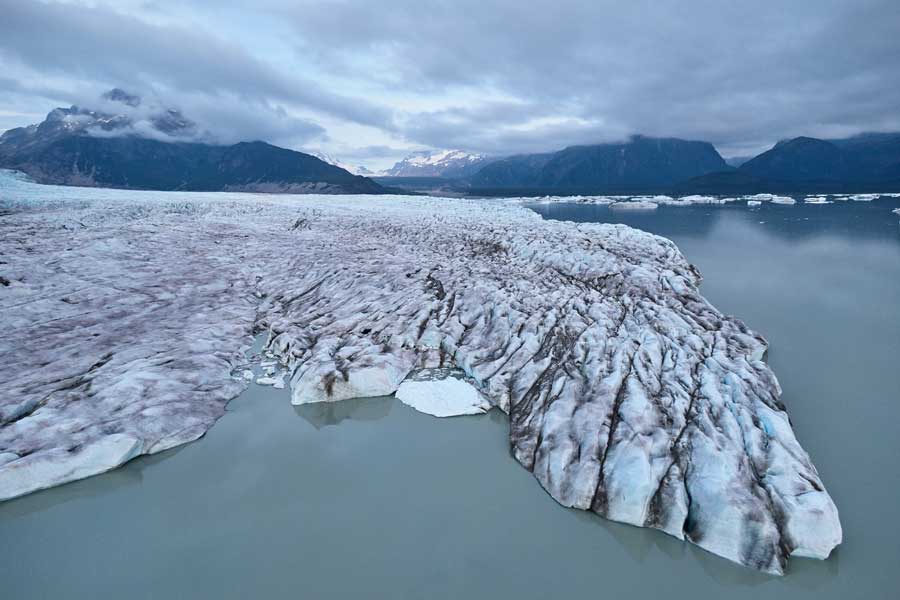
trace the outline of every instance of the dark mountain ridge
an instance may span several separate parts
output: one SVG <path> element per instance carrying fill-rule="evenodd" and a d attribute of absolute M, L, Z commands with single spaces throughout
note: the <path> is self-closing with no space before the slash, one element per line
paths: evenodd
<path fill-rule="evenodd" d="M 0 136 L 0 167 L 22 171 L 39 183 L 155 190 L 230 191 L 284 193 L 309 193 L 372 194 L 391 193 L 367 177 L 357 176 L 308 154 L 277 147 L 260 141 L 221 145 L 192 140 L 198 138 L 196 125 L 176 110 L 164 108 L 138 114 L 133 110 L 141 105 L 141 98 L 120 90 L 113 90 L 104 95 L 106 102 L 122 104 L 122 112 L 106 112 L 74 107 L 53 109 L 43 123 L 10 130 Z"/>
<path fill-rule="evenodd" d="M 900 133 L 868 133 L 848 138 L 827 140 L 808 137 L 799 137 L 779 142 L 769 150 L 744 163 L 735 171 L 711 174 L 693 178 L 675 187 L 681 193 L 755 193 L 759 192 L 786 193 L 829 193 L 876 191 L 886 192 L 900 189 Z"/>
<path fill-rule="evenodd" d="M 805 136 L 780 141 L 770 149 L 731 168 L 709 142 L 634 136 L 624 142 L 571 146 L 556 152 L 518 155 L 494 160 L 457 151 L 423 152 L 410 156 L 405 162 L 420 169 L 465 169 L 480 168 L 462 179 L 412 177 L 394 180 L 405 189 L 458 195 L 629 194 L 661 193 L 665 194 L 828 193 L 900 190 L 900 133 L 867 133 L 843 139 L 819 139 Z M 263 142 L 243 142 L 231 145 L 218 144 L 177 109 L 143 101 L 140 97 L 116 88 L 103 95 L 97 110 L 75 106 L 53 109 L 41 123 L 10 130 L 0 136 L 0 168 L 17 169 L 42 183 L 136 189 L 308 193 L 390 193 L 394 191 L 369 178 L 356 175 L 309 154 L 280 148 Z"/>
<path fill-rule="evenodd" d="M 712 145 L 706 142 L 681 140 L 676 138 L 653 138 L 635 135 L 626 142 L 568 147 L 555 153 L 512 156 L 489 164 L 467 180 L 471 188 L 589 189 L 596 190 L 658 189 L 695 176 L 730 169 Z"/>

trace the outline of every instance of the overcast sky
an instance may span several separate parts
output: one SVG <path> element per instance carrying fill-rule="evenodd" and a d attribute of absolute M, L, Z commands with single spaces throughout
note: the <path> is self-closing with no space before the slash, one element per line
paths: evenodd
<path fill-rule="evenodd" d="M 553 150 L 572 144 L 617 140 L 633 133 L 709 140 L 726 156 L 756 153 L 782 138 L 799 135 L 841 136 L 869 130 L 900 130 L 900 0 L 685 1 L 403 0 L 185 0 L 178 2 L 123 0 L 108 2 L 0 0 L 0 130 L 40 121 L 53 106 L 90 105 L 103 91 L 117 86 L 176 107 L 223 140 L 260 139 L 297 149 L 325 151 L 346 162 L 382 168 L 414 148 L 454 148 L 496 154 Z"/>

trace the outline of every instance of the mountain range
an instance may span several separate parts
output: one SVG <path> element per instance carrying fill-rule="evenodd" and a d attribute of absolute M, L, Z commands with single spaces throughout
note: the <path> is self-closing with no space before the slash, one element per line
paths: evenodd
<path fill-rule="evenodd" d="M 134 189 L 303 193 L 389 193 L 386 189 L 370 179 L 352 174 L 311 155 L 278 147 L 259 141 L 222 145 L 194 140 L 203 139 L 195 123 L 174 109 L 142 106 L 142 98 L 115 88 L 103 96 L 105 111 L 74 107 L 53 109 L 42 123 L 7 131 L 0 138 L 0 167 L 22 171 L 40 183 Z"/>
<path fill-rule="evenodd" d="M 651 188 L 670 185 L 679 181 L 729 168 L 713 146 L 706 142 L 689 141 L 672 138 L 654 138 L 635 136 L 625 142 L 569 147 L 555 153 L 514 156 L 491 163 L 469 178 L 470 186 L 478 188 L 502 188 L 597 189 L 614 190 L 646 187 Z"/>
<path fill-rule="evenodd" d="M 115 88 L 102 96 L 99 110 L 75 106 L 53 109 L 42 123 L 9 130 L 0 136 L 0 168 L 17 169 L 42 183 L 136 189 L 313 193 L 390 193 L 396 189 L 491 195 L 565 193 L 616 193 L 725 194 L 771 192 L 794 193 L 885 191 L 900 190 L 900 133 L 870 133 L 842 139 L 799 137 L 778 142 L 775 146 L 755 157 L 742 157 L 726 162 L 709 142 L 635 135 L 623 142 L 573 146 L 554 152 L 495 157 L 455 150 L 416 151 L 378 175 L 361 166 L 352 167 L 324 154 L 316 156 L 257 141 L 220 145 L 178 110 L 143 101 L 139 96 Z M 377 182 L 363 175 L 381 176 Z"/>
<path fill-rule="evenodd" d="M 469 153 L 461 150 L 451 150 L 429 151 L 414 151 L 392 167 L 376 174 L 382 177 L 439 177 L 451 179 L 467 177 L 476 173 L 486 165 L 494 160 L 486 155 Z"/>
<path fill-rule="evenodd" d="M 900 133 L 869 133 L 847 138 L 830 140 L 801 137 L 780 141 L 772 148 L 755 157 L 740 157 L 726 161 L 710 143 L 672 138 L 654 138 L 637 135 L 623 142 L 567 147 L 560 151 L 493 158 L 459 152 L 417 153 L 396 164 L 394 168 L 378 175 L 392 173 L 394 177 L 378 177 L 379 182 L 418 191 L 496 195 L 561 193 L 630 193 L 717 194 L 770 192 L 887 191 L 900 189 Z M 442 169 L 447 163 L 472 163 L 467 172 L 461 168 Z"/>
<path fill-rule="evenodd" d="M 799 137 L 778 142 L 773 148 L 744 162 L 736 169 L 695 177 L 676 186 L 676 191 L 699 193 L 744 193 L 765 192 L 892 191 L 900 189 L 900 133 L 867 133 L 847 138 L 826 140 L 808 137 Z"/>

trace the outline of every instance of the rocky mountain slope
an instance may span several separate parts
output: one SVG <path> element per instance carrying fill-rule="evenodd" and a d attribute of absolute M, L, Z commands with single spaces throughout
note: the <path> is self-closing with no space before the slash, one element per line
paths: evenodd
<path fill-rule="evenodd" d="M 229 146 L 198 142 L 195 124 L 173 108 L 141 113 L 139 120 L 130 109 L 140 106 L 141 98 L 119 90 L 113 90 L 104 96 L 108 110 L 101 111 L 76 107 L 53 109 L 42 123 L 8 131 L 0 137 L 0 167 L 22 171 L 40 183 L 139 189 L 212 191 L 237 190 L 261 192 L 320 193 L 385 193 L 384 189 L 372 180 L 355 175 L 310 155 L 258 142 L 243 142 Z M 110 111 L 117 103 L 122 106 L 121 114 Z"/>
<path fill-rule="evenodd" d="M 688 193 L 721 193 L 846 191 L 850 192 L 873 191 L 887 192 L 900 189 L 900 133 L 872 133 L 841 139 L 830 140 L 807 137 L 799 137 L 779 142 L 771 149 L 745 162 L 735 171 L 701 176 L 682 185 L 680 191 Z"/>

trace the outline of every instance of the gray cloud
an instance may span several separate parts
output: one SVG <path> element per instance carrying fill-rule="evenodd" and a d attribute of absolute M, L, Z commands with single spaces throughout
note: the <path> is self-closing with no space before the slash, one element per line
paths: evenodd
<path fill-rule="evenodd" d="M 493 137 L 497 145 L 512 150 L 516 144 L 554 146 L 573 140 L 588 141 L 627 132 L 705 138 L 724 146 L 762 145 L 786 136 L 900 127 L 900 83 L 900 4 L 894 0 L 762 2 L 584 2 L 535 0 L 525 4 L 511 1 L 434 3 L 405 0 L 386 10 L 377 3 L 343 1 L 319 9 L 311 2 L 285 9 L 308 48 L 339 45 L 343 50 L 330 59 L 350 65 L 359 52 L 378 56 L 388 68 L 370 75 L 388 85 L 395 79 L 411 89 L 438 93 L 460 87 L 496 90 L 528 105 L 530 115 L 571 117 L 597 123 L 578 136 L 564 120 L 559 128 L 560 142 L 553 141 L 553 128 L 539 127 L 531 137 L 520 131 L 510 133 L 492 116 L 450 119 L 441 113 L 412 113 L 405 118 L 406 131 L 419 142 L 438 145 L 449 136 L 458 145 L 483 146 Z"/>
<path fill-rule="evenodd" d="M 689 2 L 531 0 L 394 1 L 389 6 L 366 0 L 226 2 L 187 1 L 179 4 L 178 20 L 156 18 L 176 13 L 158 2 L 152 15 L 138 5 L 132 10 L 14 0 L 0 0 L 0 57 L 16 66 L 18 91 L 0 79 L 0 103 L 5 90 L 26 98 L 30 88 L 57 99 L 54 86 L 95 95 L 111 85 L 156 91 L 177 103 L 190 116 L 233 137 L 246 136 L 298 144 L 317 137 L 357 158 L 382 158 L 404 146 L 456 147 L 497 154 L 555 149 L 569 144 L 618 139 L 633 133 L 707 139 L 730 155 L 756 151 L 781 138 L 799 135 L 846 135 L 867 130 L 900 130 L 900 4 L 894 0 L 798 0 L 793 2 L 697 0 Z M 362 141 L 354 129 L 332 132 L 334 122 L 362 126 L 369 132 Z M 240 33 L 217 31 L 213 20 L 219 15 Z M 308 113 L 321 116 L 322 130 Z M 209 16 L 209 28 L 195 26 Z"/>
<path fill-rule="evenodd" d="M 249 51 L 221 37 L 196 27 L 158 24 L 105 7 L 16 0 L 3 3 L 0 13 L 0 54 L 37 73 L 77 80 L 87 84 L 75 99 L 88 104 L 101 90 L 114 86 L 145 91 L 149 89 L 165 92 L 167 97 L 198 96 L 219 99 L 225 104 L 243 101 L 249 110 L 270 109 L 277 103 L 288 103 L 360 124 L 390 128 L 392 111 L 368 101 L 331 92 L 304 78 L 283 73 Z"/>

